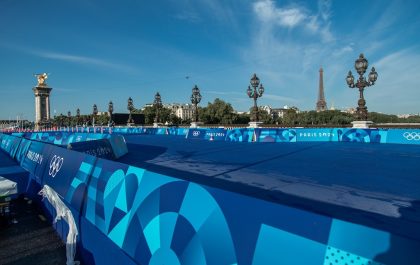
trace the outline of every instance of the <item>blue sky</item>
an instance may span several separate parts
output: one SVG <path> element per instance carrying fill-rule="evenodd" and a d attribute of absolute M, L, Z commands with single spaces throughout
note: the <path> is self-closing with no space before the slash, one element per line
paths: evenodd
<path fill-rule="evenodd" d="M 218 97 L 230 102 L 236 110 L 245 111 L 253 104 L 245 93 L 251 76 L 255 71 L 267 90 L 258 104 L 275 107 L 296 106 L 303 110 L 313 110 L 317 101 L 319 66 L 324 68 L 325 95 L 329 106 L 341 108 L 357 106 L 358 92 L 347 87 L 345 80 L 348 70 L 354 71 L 354 61 L 362 51 L 379 75 L 377 83 L 365 92 L 369 111 L 400 114 L 420 112 L 420 15 L 420 1 L 414 0 L 399 1 L 383 0 L 360 1 L 212 0 L 104 1 L 75 0 L 69 1 L 38 0 L 0 0 L 0 119 L 14 118 L 19 114 L 30 120 L 34 120 L 34 96 L 31 88 L 37 84 L 32 73 L 51 72 L 47 82 L 53 88 L 51 96 L 51 115 L 75 111 L 79 107 L 82 113 L 90 113 L 95 102 L 101 111 L 106 111 L 108 101 L 113 99 L 115 111 L 126 112 L 127 98 L 131 96 L 137 108 L 151 102 L 155 93 L 160 92 L 164 103 L 187 103 L 195 83 L 201 88 L 203 106 Z"/>

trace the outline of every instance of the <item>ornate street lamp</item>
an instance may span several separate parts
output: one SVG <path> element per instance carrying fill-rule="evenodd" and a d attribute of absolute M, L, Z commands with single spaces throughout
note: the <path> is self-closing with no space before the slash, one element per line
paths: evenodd
<path fill-rule="evenodd" d="M 113 122 L 112 119 L 113 107 L 113 103 L 111 100 L 108 105 L 108 110 L 110 118 L 109 125 L 110 126 L 112 126 Z"/>
<path fill-rule="evenodd" d="M 371 71 L 368 76 L 368 80 L 363 76 L 366 71 L 368 67 L 368 60 L 364 58 L 364 54 L 360 54 L 359 58 L 355 62 L 355 68 L 359 76 L 359 77 L 356 83 L 354 83 L 354 78 L 350 70 L 345 80 L 350 88 L 354 88 L 355 87 L 359 89 L 359 93 L 360 97 L 359 96 L 357 111 L 356 110 L 357 119 L 360 121 L 367 121 L 368 113 L 363 93 L 365 88 L 374 85 L 377 79 L 378 75 L 373 66 L 371 69 Z"/>
<path fill-rule="evenodd" d="M 93 113 L 92 111 L 93 115 L 93 123 L 92 124 L 94 128 L 95 125 L 95 118 L 98 112 L 98 109 L 96 104 L 94 104 L 93 107 Z"/>
<path fill-rule="evenodd" d="M 247 95 L 254 100 L 254 104 L 251 115 L 251 122 L 259 122 L 259 113 L 257 105 L 257 99 L 262 96 L 264 92 L 264 88 L 256 74 L 255 75 L 255 72 L 250 81 L 250 83 L 253 89 L 252 90 L 250 86 L 249 85 L 247 91 Z M 258 85 L 259 87 L 257 91 L 257 89 Z"/>
<path fill-rule="evenodd" d="M 195 123 L 197 123 L 199 119 L 198 118 L 198 102 L 199 104 L 202 98 L 202 97 L 199 89 L 196 84 L 192 90 L 191 101 L 193 105 L 194 103 L 194 119 Z"/>
<path fill-rule="evenodd" d="M 155 125 L 157 125 L 160 120 L 160 109 L 162 105 L 162 102 L 161 97 L 158 91 L 155 95 L 154 102 L 154 106 L 156 110 L 156 113 L 154 121 Z"/>
<path fill-rule="evenodd" d="M 134 120 L 132 118 L 132 112 L 134 109 L 133 101 L 131 97 L 128 98 L 127 108 L 129 112 L 129 117 L 127 123 L 129 125 L 134 124 Z"/>
<path fill-rule="evenodd" d="M 68 122 L 68 126 L 72 125 L 71 124 L 71 113 L 69 110 L 67 113 Z"/>
<path fill-rule="evenodd" d="M 80 119 L 80 110 L 81 109 L 77 108 L 76 113 L 77 121 L 77 125 L 79 125 Z"/>

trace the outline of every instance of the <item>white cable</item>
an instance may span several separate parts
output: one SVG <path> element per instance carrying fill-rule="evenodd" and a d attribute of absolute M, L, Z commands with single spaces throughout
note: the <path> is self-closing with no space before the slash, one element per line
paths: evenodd
<path fill-rule="evenodd" d="M 77 261 L 74 261 L 75 254 L 76 250 L 76 239 L 78 235 L 78 231 L 72 214 L 68 207 L 63 203 L 59 196 L 52 188 L 45 184 L 38 194 L 46 198 L 55 209 L 57 214 L 54 220 L 54 224 L 55 223 L 63 218 L 68 224 L 69 230 L 67 237 L 66 248 L 66 256 L 67 260 L 66 265 L 76 265 L 81 264 Z"/>

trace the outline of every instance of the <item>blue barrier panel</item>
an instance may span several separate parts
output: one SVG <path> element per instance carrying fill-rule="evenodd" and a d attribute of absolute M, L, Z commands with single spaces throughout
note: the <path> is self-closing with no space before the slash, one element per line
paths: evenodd
<path fill-rule="evenodd" d="M 387 135 L 388 130 L 370 129 L 337 129 L 337 133 L 340 140 L 340 141 L 345 142 L 354 142 L 375 143 L 386 143 Z"/>
<path fill-rule="evenodd" d="M 113 151 L 115 158 L 116 159 L 117 159 L 128 153 L 128 150 L 127 145 L 123 136 L 121 135 L 111 135 L 109 139 L 108 139 Z"/>
<path fill-rule="evenodd" d="M 9 154 L 11 158 L 15 158 L 16 153 L 20 145 L 22 138 L 20 137 L 15 136 L 11 136 L 12 138 L 10 146 Z"/>
<path fill-rule="evenodd" d="M 334 219 L 314 213 L 186 181 L 155 173 L 139 168 L 105 160 L 99 159 L 93 171 L 92 179 L 89 184 L 85 212 L 82 218 L 82 243 L 90 255 L 88 264 L 125 264 L 124 262 L 143 264 L 250 264 L 255 265 L 278 264 L 327 264 L 344 259 L 350 264 L 375 264 L 379 260 L 385 264 L 416 264 L 417 260 L 412 258 L 416 255 L 420 246 L 418 242 L 382 231 Z M 398 244 L 392 246 L 394 240 Z"/>
<path fill-rule="evenodd" d="M 158 135 L 166 135 L 167 133 L 166 128 L 157 128 L 156 133 Z"/>
<path fill-rule="evenodd" d="M 195 128 L 190 128 L 186 137 L 188 139 L 194 139 L 192 140 L 198 139 L 211 140 L 220 141 L 224 141 L 226 137 L 226 132 L 228 132 L 224 129 L 209 129 Z"/>
<path fill-rule="evenodd" d="M 318 141 L 327 142 L 336 142 L 340 141 L 338 130 L 340 130 L 340 136 L 343 134 L 341 133 L 343 129 L 333 128 L 326 128 L 324 129 L 296 129 L 296 141 L 299 142 L 313 141 L 318 142 Z"/>
<path fill-rule="evenodd" d="M 81 152 L 97 157 L 109 159 L 113 160 L 116 159 L 116 158 L 113 152 L 112 147 L 108 139 L 97 139 L 99 140 L 94 140 L 83 142 L 79 142 L 71 143 L 68 145 L 68 149 L 76 151 Z"/>
<path fill-rule="evenodd" d="M 108 134 L 92 133 L 88 133 L 86 137 L 86 141 L 96 140 L 101 139 L 108 138 L 109 136 Z"/>
<path fill-rule="evenodd" d="M 187 135 L 187 134 L 189 130 L 188 128 L 178 128 L 177 133 L 177 135 Z"/>
<path fill-rule="evenodd" d="M 49 151 L 50 154 L 45 158 L 46 167 L 43 173 L 42 184 L 47 185 L 54 189 L 62 198 L 78 212 L 80 212 L 89 175 L 91 174 L 96 158 L 86 154 L 65 149 L 54 145 Z"/>
<path fill-rule="evenodd" d="M 75 142 L 82 142 L 86 141 L 87 135 L 89 134 L 85 133 L 74 133 L 69 139 L 67 144 Z"/>
<path fill-rule="evenodd" d="M 338 220 L 310 212 L 175 178 L 127 165 L 101 159 L 96 163 L 93 157 L 47 144 L 22 140 L 17 151 L 16 159 L 23 156 L 21 149 L 28 149 L 21 162 L 38 183 L 37 189 L 45 183 L 58 192 L 75 217 L 84 250 L 83 255 L 88 264 L 250 264 L 254 265 L 271 264 L 345 264 L 417 264 L 417 256 L 420 242 L 383 231 Z M 342 141 L 384 142 L 389 132 L 385 130 L 338 129 Z M 285 136 L 283 131 L 266 131 L 265 137 Z M 61 224 L 58 233 L 64 238 L 68 228 Z M 401 207 L 401 219 L 406 214 L 412 215 L 409 207 L 405 212 Z M 261 130 L 256 137 L 261 140 Z"/>
<path fill-rule="evenodd" d="M 255 131 L 256 136 L 256 141 L 261 142 L 296 142 L 296 130 L 294 129 L 274 129 L 260 128 L 256 128 Z"/>
<path fill-rule="evenodd" d="M 82 204 L 86 194 L 87 183 L 95 162 L 97 158 L 82 153 L 70 151 L 60 147 L 54 146 L 50 148 L 50 155 L 46 160 L 47 166 L 43 174 L 41 187 L 45 185 L 49 186 L 58 193 L 64 203 L 70 210 L 75 221 L 78 231 L 80 231 L 80 216 L 82 209 Z M 61 220 L 53 225 L 62 239 L 65 240 L 69 231 L 69 227 L 67 223 Z M 47 217 L 51 220 L 57 213 L 47 200 L 43 200 L 44 209 L 47 211 Z"/>
<path fill-rule="evenodd" d="M 31 140 L 26 139 L 22 138 L 18 149 L 16 153 L 15 158 L 19 163 L 20 164 L 24 158 L 25 158 L 30 146 L 32 142 Z"/>
<path fill-rule="evenodd" d="M 389 129 L 388 132 L 386 141 L 387 143 L 406 144 L 420 144 L 420 130 L 418 129 Z"/>
<path fill-rule="evenodd" d="M 32 142 L 24 158 L 21 162 L 21 166 L 31 174 L 31 177 L 36 183 L 41 184 L 42 182 L 42 176 L 46 165 L 46 161 L 49 155 L 49 152 L 52 146 L 53 145 L 46 144 L 41 142 L 33 141 Z"/>
<path fill-rule="evenodd" d="M 189 129 L 189 130 L 186 136 L 187 139 L 191 139 L 196 140 L 201 139 L 201 140 L 205 138 L 205 134 L 207 130 L 206 129 L 196 128 L 194 129 Z"/>
<path fill-rule="evenodd" d="M 20 137 L 9 135 L 4 135 L 2 138 L 1 142 L 1 146 L 0 146 L 5 152 L 9 154 L 11 158 L 14 158 L 16 152 L 19 146 L 21 139 Z"/>
<path fill-rule="evenodd" d="M 0 145 L 0 148 L 7 153 L 8 153 L 10 142 L 11 140 L 10 135 L 3 134 L 2 137 Z"/>
<path fill-rule="evenodd" d="M 236 142 L 252 142 L 254 139 L 254 129 L 248 129 L 244 128 L 242 129 L 238 129 L 228 130 L 227 134 L 226 135 L 225 141 Z"/>

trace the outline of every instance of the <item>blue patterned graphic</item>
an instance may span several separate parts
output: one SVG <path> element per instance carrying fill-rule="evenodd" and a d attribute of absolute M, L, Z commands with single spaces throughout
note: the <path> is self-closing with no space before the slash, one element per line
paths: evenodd
<path fill-rule="evenodd" d="M 131 257 L 141 264 L 236 264 L 236 259 L 231 236 L 223 214 L 217 203 L 209 193 L 199 185 L 192 183 L 149 172 L 142 169 L 102 160 L 99 160 L 93 172 L 88 191 L 88 197 L 86 209 L 86 219 L 96 226 Z"/>
<path fill-rule="evenodd" d="M 257 141 L 260 142 L 296 142 L 296 131 L 293 129 L 255 129 L 256 137 Z"/>
<path fill-rule="evenodd" d="M 386 140 L 387 130 L 369 129 L 345 129 L 341 130 L 337 130 L 338 138 L 339 136 L 340 141 L 345 142 L 354 142 L 375 143 L 386 143 Z"/>
<path fill-rule="evenodd" d="M 252 129 L 234 129 L 232 130 L 228 130 L 225 140 L 227 141 L 234 142 L 252 142 L 254 138 L 254 130 Z"/>
<path fill-rule="evenodd" d="M 22 162 L 26 155 L 28 151 L 32 141 L 22 138 L 21 142 L 15 156 L 16 160 L 20 163 Z"/>

